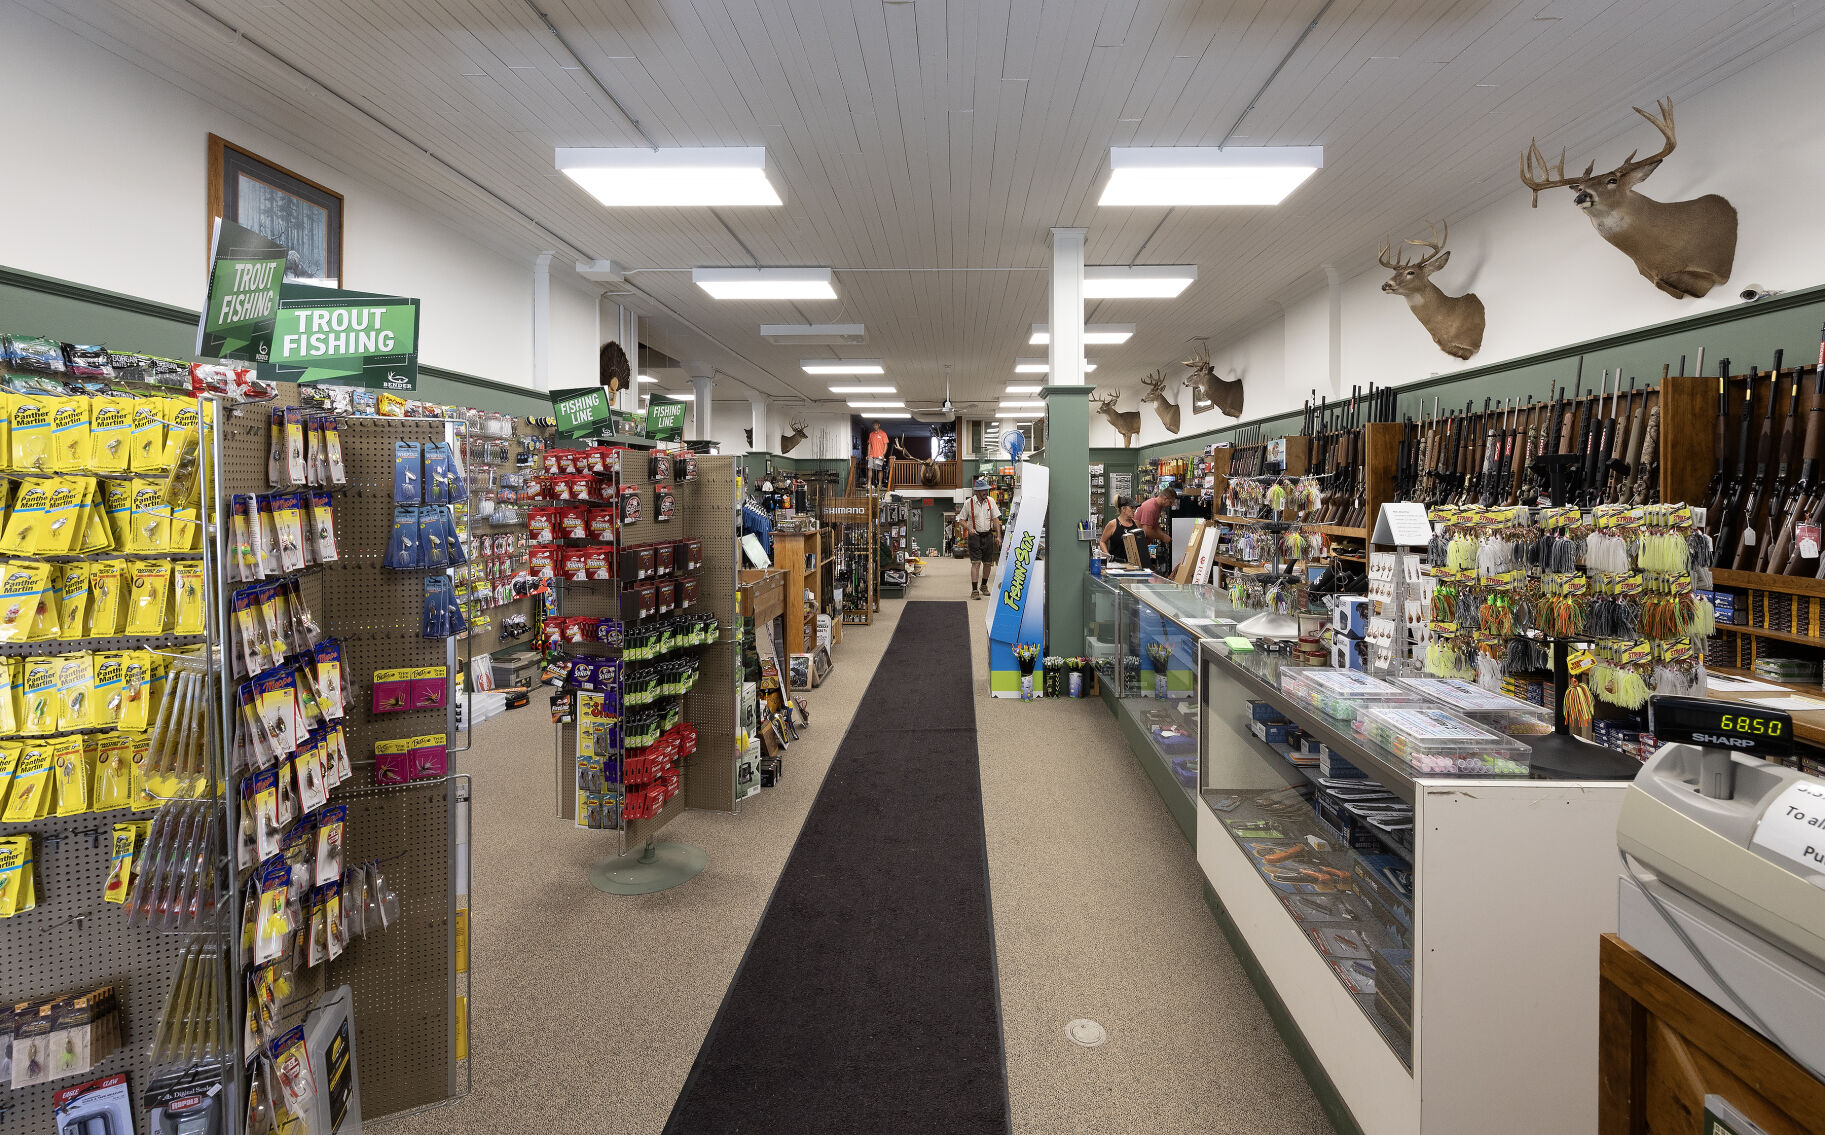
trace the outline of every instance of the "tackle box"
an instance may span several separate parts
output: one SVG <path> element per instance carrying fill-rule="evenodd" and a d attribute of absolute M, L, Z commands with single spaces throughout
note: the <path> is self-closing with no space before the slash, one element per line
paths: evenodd
<path fill-rule="evenodd" d="M 1490 730 L 1510 736 L 1542 736 L 1554 730 L 1553 712 L 1544 707 L 1483 688 L 1469 681 L 1447 678 L 1403 678 L 1395 680 L 1397 685 L 1430 701 L 1442 705 Z"/>

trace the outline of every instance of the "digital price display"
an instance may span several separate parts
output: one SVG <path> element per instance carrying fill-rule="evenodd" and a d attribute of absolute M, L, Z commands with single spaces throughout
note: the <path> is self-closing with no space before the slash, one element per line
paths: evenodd
<path fill-rule="evenodd" d="M 1785 757 L 1792 751 L 1793 731 L 1791 714 L 1761 708 L 1751 703 L 1728 703 L 1703 698 L 1656 696 L 1649 700 L 1650 731 L 1660 743 L 1686 743 L 1703 747 L 1727 749 L 1763 758 Z"/>

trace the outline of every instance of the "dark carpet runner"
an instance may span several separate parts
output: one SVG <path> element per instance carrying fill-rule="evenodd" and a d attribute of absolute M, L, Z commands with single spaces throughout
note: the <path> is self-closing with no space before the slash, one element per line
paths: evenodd
<path fill-rule="evenodd" d="M 1007 1135 L 1009 1118 L 978 763 L 967 603 L 908 602 L 891 642 L 846 734 L 667 1124 L 666 1135 L 726 1135 L 730 1133 Z"/>

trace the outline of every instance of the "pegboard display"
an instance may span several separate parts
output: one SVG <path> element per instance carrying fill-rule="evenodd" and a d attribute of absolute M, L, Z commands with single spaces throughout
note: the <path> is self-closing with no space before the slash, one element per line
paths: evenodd
<path fill-rule="evenodd" d="M 684 719 L 697 727 L 697 750 L 679 764 L 680 790 L 652 816 L 622 820 L 617 850 L 626 851 L 652 838 L 687 807 L 731 811 L 737 808 L 736 769 L 738 631 L 736 601 L 736 471 L 733 457 L 698 456 L 696 480 L 668 483 L 673 489 L 673 518 L 657 521 L 656 496 L 644 452 L 626 453 L 618 484 L 636 489 L 641 520 L 620 527 L 622 546 L 694 537 L 702 540 L 703 564 L 692 576 L 697 582 L 697 611 L 714 614 L 720 625 L 720 640 L 697 648 L 700 669 L 697 681 L 683 700 Z M 578 582 L 559 579 L 554 585 L 563 617 L 623 618 L 623 590 L 617 581 Z M 576 782 L 580 728 L 573 723 L 556 726 L 557 815 L 574 823 L 577 819 Z M 614 647 L 570 643 L 564 651 L 582 655 L 614 654 Z"/>
<path fill-rule="evenodd" d="M 0 1081 L 0 1132 L 55 1132 L 52 1100 L 56 1091 L 122 1072 L 127 1075 L 139 1130 L 149 1130 L 143 1099 L 150 1077 L 148 1054 L 171 985 L 196 934 L 155 930 L 143 918 L 128 924 L 125 906 L 104 900 L 112 868 L 114 825 L 151 820 L 158 812 L 124 807 L 21 822 L 0 822 L 0 837 L 30 837 L 37 905 L 0 922 L 0 997 L 8 1005 L 112 986 L 119 1001 L 120 1046 L 85 1072 L 62 1076 L 48 1082 L 12 1090 L 9 1079 Z M 56 656 L 81 651 L 208 649 L 217 631 L 214 607 L 206 602 L 207 634 L 58 639 L 0 644 L 0 654 L 13 657 Z M 147 555 L 102 550 L 93 559 L 200 561 L 203 552 Z M 220 744 L 210 729 L 202 762 L 213 786 L 219 767 Z M 205 562 L 204 592 L 214 584 L 214 566 Z M 172 390 L 146 388 L 147 392 L 170 397 Z M 228 1007 L 223 1001 L 223 1026 L 229 1023 Z M 204 430 L 200 439 L 206 447 L 212 431 Z M 111 727 L 80 732 L 110 733 Z M 56 1069 L 54 1053 L 44 1057 Z M 126 478 L 98 476 L 97 481 Z"/>

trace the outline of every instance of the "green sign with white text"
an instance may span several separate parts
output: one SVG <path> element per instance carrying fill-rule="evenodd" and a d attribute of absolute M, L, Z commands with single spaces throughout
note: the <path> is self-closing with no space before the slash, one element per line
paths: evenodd
<path fill-rule="evenodd" d="M 597 387 L 552 392 L 553 410 L 559 432 L 572 437 L 594 431 L 611 420 L 611 409 L 606 390 Z"/>
<path fill-rule="evenodd" d="M 270 356 L 276 379 L 301 383 L 323 382 L 377 389 L 410 391 L 416 389 L 419 303 L 417 299 L 288 283 L 283 287 Z"/>
<path fill-rule="evenodd" d="M 682 441 L 684 417 L 688 403 L 654 395 L 649 398 L 646 422 L 648 438 L 655 440 Z"/>
<path fill-rule="evenodd" d="M 235 223 L 217 217 L 212 239 L 211 266 L 207 300 L 199 322 L 195 353 L 199 357 L 260 363 L 268 360 L 274 333 L 287 252 L 281 245 Z"/>

